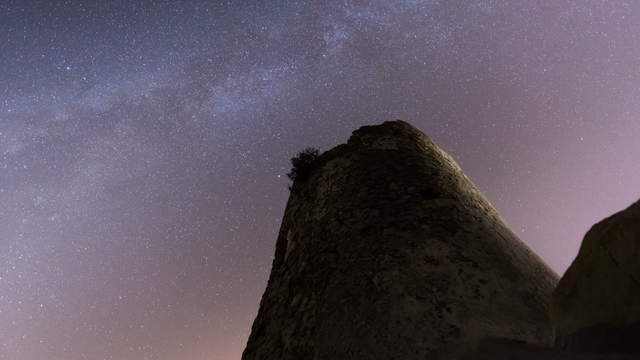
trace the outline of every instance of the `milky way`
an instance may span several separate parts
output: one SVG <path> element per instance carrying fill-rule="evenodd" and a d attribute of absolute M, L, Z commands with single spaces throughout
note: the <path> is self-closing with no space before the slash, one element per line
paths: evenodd
<path fill-rule="evenodd" d="M 560 274 L 574 257 L 584 232 L 596 221 L 638 199 L 640 120 L 640 3 L 617 1 L 419 1 L 415 0 L 214 2 L 140 1 L 61 1 L 0 1 L 0 359 L 23 360 L 138 359 L 239 359 L 270 270 L 276 237 L 287 196 L 289 158 L 305 146 L 327 149 L 345 141 L 356 127 L 399 118 L 414 124 L 450 152 L 523 240 Z"/>

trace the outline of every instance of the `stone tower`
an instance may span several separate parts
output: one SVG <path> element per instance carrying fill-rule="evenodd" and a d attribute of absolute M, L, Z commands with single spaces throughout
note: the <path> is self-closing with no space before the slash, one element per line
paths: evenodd
<path fill-rule="evenodd" d="M 548 320 L 548 305 L 558 277 L 507 228 L 494 208 L 479 192 L 451 157 L 418 130 L 403 121 L 392 121 L 376 126 L 365 126 L 355 131 L 347 143 L 324 153 L 317 159 L 309 177 L 294 182 L 278 238 L 271 273 L 242 360 L 359 359 L 454 359 L 462 352 L 471 350 L 484 338 L 507 338 L 548 345 L 554 337 Z"/>

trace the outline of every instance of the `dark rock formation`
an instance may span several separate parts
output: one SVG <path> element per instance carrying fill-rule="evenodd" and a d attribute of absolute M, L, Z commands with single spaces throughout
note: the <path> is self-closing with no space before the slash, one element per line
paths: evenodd
<path fill-rule="evenodd" d="M 636 360 L 639 358 L 631 354 L 617 353 L 576 353 L 568 351 L 563 351 L 549 347 L 527 344 L 522 342 L 505 339 L 491 339 L 481 341 L 477 348 L 469 352 L 467 355 L 463 356 L 463 360 Z"/>
<path fill-rule="evenodd" d="M 640 201 L 628 208 L 594 225 L 586 235 L 576 258 L 559 283 L 553 298 L 552 312 L 556 330 L 556 344 L 558 348 L 586 352 L 631 352 L 640 353 L 640 287 Z"/>
<path fill-rule="evenodd" d="M 551 345 L 553 336 L 548 320 L 549 301 L 557 276 L 508 229 L 492 206 L 478 191 L 451 157 L 415 128 L 401 121 L 393 121 L 377 126 L 365 126 L 354 132 L 348 142 L 321 155 L 308 178 L 293 184 L 277 243 L 271 274 L 242 360 L 355 359 L 456 359 L 467 350 L 475 348 L 479 340 L 490 337 L 510 338 L 530 343 Z"/>

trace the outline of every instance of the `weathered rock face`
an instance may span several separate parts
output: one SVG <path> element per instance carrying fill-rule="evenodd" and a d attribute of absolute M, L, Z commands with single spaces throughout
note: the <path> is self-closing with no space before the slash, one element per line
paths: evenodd
<path fill-rule="evenodd" d="M 563 351 L 553 348 L 528 344 L 511 340 L 501 339 L 490 339 L 480 343 L 478 347 L 462 358 L 465 360 L 638 360 L 637 355 L 621 353 L 576 353 L 568 351 Z"/>
<path fill-rule="evenodd" d="M 548 319 L 548 304 L 558 277 L 506 227 L 497 213 L 450 157 L 418 130 L 400 120 L 376 126 L 365 126 L 354 132 L 348 142 L 323 154 L 309 178 L 293 185 L 278 239 L 271 275 L 242 358 L 246 360 L 261 359 L 455 359 L 463 352 L 475 347 L 478 340 L 488 337 L 503 337 L 541 344 L 551 344 L 553 336 Z"/>
<path fill-rule="evenodd" d="M 554 294 L 552 308 L 553 320 L 556 327 L 556 345 L 561 348 L 577 351 L 597 351 L 640 352 L 640 272 L 640 201 L 628 208 L 594 225 L 586 235 L 576 258 L 560 281 Z"/>

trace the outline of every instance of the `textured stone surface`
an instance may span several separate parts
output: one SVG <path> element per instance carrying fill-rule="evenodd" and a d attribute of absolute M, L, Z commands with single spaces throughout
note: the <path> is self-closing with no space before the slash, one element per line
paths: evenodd
<path fill-rule="evenodd" d="M 548 320 L 548 304 L 558 277 L 506 227 L 497 213 L 450 157 L 418 130 L 399 120 L 376 126 L 367 126 L 355 131 L 349 141 L 321 155 L 317 167 L 307 180 L 293 185 L 278 239 L 271 274 L 243 356 L 243 360 L 266 359 L 454 359 L 476 346 L 478 340 L 487 337 L 503 337 L 550 345 L 553 336 Z"/>
<path fill-rule="evenodd" d="M 548 347 L 538 346 L 505 339 L 492 339 L 482 341 L 478 347 L 462 358 L 465 360 L 636 360 L 639 358 L 633 354 L 613 353 L 577 353 L 562 351 Z"/>
<path fill-rule="evenodd" d="M 640 351 L 640 341 L 637 341 L 640 330 L 640 201 L 628 208 L 594 225 L 586 235 L 576 258 L 559 283 L 553 298 L 552 312 L 557 336 L 556 342 L 558 347 L 586 351 Z"/>

